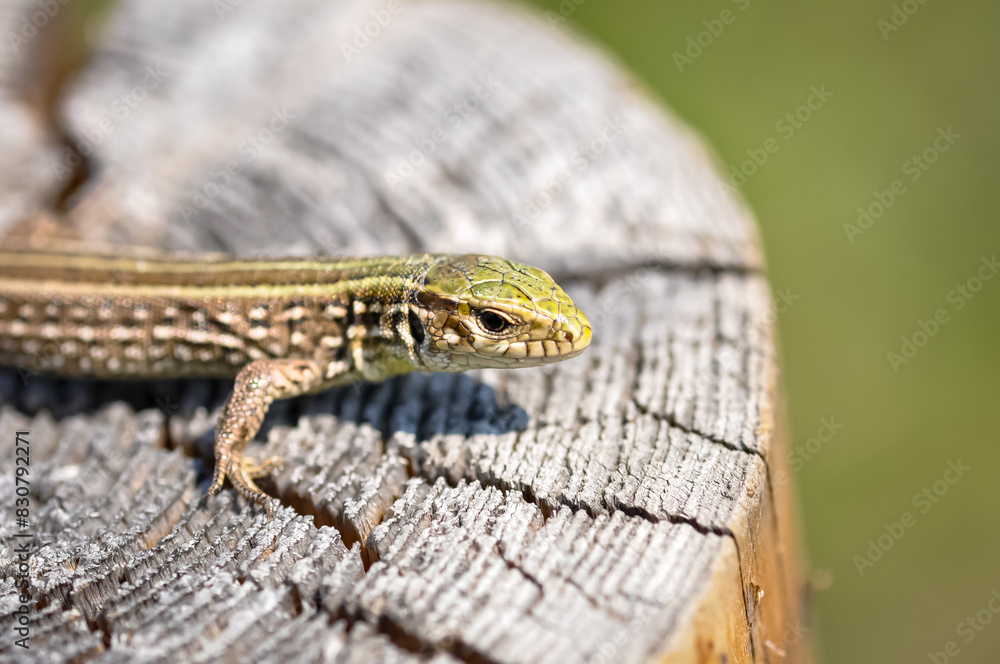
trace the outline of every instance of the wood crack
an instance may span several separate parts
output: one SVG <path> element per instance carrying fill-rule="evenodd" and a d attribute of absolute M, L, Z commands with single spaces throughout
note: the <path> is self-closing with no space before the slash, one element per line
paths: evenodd
<path fill-rule="evenodd" d="M 645 406 L 641 404 L 633 397 L 632 402 L 639 412 L 688 434 L 696 435 L 710 442 L 721 446 L 729 450 L 749 454 L 760 458 L 766 464 L 766 459 L 760 451 L 741 444 L 737 445 L 711 434 L 703 432 L 679 422 L 672 414 L 655 412 L 650 410 Z"/>
<path fill-rule="evenodd" d="M 450 488 L 457 489 L 462 481 L 479 483 L 482 487 L 493 488 L 505 495 L 518 494 L 527 502 L 539 508 L 544 521 L 549 521 L 556 508 L 567 507 L 574 513 L 583 511 L 591 518 L 597 518 L 601 512 L 594 510 L 592 506 L 573 501 L 560 494 L 549 498 L 542 498 L 538 496 L 531 485 L 526 484 L 520 487 L 515 487 L 496 477 L 487 478 L 466 476 L 456 478 L 443 471 L 439 472 L 424 473 L 418 469 L 414 469 L 412 461 L 407 466 L 411 478 L 418 478 L 432 484 L 439 479 L 443 480 Z M 605 513 L 617 511 L 634 518 L 640 518 L 653 524 L 664 522 L 689 525 L 702 534 L 710 533 L 722 536 L 734 536 L 728 529 L 703 524 L 690 517 L 665 512 L 662 516 L 658 516 L 638 506 L 621 503 L 610 504 L 602 498 L 600 505 L 606 509 Z"/>
<path fill-rule="evenodd" d="M 512 570 L 518 573 L 538 589 L 540 595 L 544 594 L 544 588 L 542 582 L 529 572 L 519 565 L 506 557 L 499 543 L 493 547 L 495 552 L 508 569 Z"/>
<path fill-rule="evenodd" d="M 488 657 L 462 640 L 451 638 L 435 643 L 425 640 L 409 631 L 397 620 L 385 613 L 379 614 L 375 620 L 371 620 L 360 611 L 350 612 L 344 610 L 336 617 L 345 621 L 348 633 L 359 623 L 364 623 L 374 628 L 376 632 L 386 637 L 395 647 L 419 657 L 423 660 L 430 660 L 440 654 L 448 654 L 467 664 L 501 664 L 500 661 Z"/>

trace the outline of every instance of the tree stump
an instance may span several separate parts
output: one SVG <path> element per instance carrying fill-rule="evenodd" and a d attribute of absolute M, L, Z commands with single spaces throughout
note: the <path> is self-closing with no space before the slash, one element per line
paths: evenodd
<path fill-rule="evenodd" d="M 0 656 L 4 661 L 519 662 L 810 662 L 795 521 L 775 412 L 780 402 L 771 301 L 754 222 L 738 199 L 727 193 L 700 139 L 654 104 L 634 81 L 559 24 L 509 5 L 441 0 L 286 0 L 123 0 L 98 33 L 92 59 L 60 90 L 54 127 L 24 97 L 48 28 L 0 58 L 1 226 L 7 228 L 65 198 L 64 221 L 92 240 L 172 249 L 270 255 L 483 251 L 546 268 L 594 322 L 594 344 L 580 358 L 546 368 L 461 375 L 413 375 L 276 404 L 258 441 L 289 462 L 265 487 L 283 503 L 272 522 L 230 490 L 201 501 L 210 478 L 213 419 L 229 386 L 212 380 L 108 383 L 53 379 L 7 368 L 0 376 L 1 502 L 6 517 L 0 526 Z M 18 601 L 14 442 L 18 430 L 30 441 L 30 651 L 14 646 Z M 19 33 L 39 6 L 25 0 L 0 2 L 2 34 Z M 65 187 L 80 170 L 78 153 L 87 156 L 86 182 L 74 191 Z"/>

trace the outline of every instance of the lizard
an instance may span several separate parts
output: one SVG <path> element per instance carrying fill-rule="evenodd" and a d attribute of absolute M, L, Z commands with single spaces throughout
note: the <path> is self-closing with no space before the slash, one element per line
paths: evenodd
<path fill-rule="evenodd" d="M 255 437 L 272 402 L 361 380 L 378 381 L 410 371 L 455 372 L 483 368 L 531 367 L 576 357 L 591 343 L 591 323 L 559 285 L 543 270 L 494 256 L 475 254 L 427 254 L 354 258 L 238 259 L 217 254 L 189 255 L 134 252 L 130 255 L 59 250 L 17 251 L 0 247 L 0 364 L 64 376 L 115 379 L 221 377 L 234 379 L 234 386 L 219 415 L 214 442 L 215 467 L 208 495 L 220 492 L 226 479 L 245 497 L 273 516 L 273 500 L 255 482 L 283 465 L 279 456 L 258 462 L 242 453 Z"/>

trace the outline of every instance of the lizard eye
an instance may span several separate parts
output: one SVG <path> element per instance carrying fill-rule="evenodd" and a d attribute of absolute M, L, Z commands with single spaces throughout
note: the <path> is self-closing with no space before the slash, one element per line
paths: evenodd
<path fill-rule="evenodd" d="M 512 325 L 508 319 L 495 311 L 489 310 L 485 310 L 479 313 L 479 319 L 484 329 L 494 333 L 499 333 L 505 330 Z"/>

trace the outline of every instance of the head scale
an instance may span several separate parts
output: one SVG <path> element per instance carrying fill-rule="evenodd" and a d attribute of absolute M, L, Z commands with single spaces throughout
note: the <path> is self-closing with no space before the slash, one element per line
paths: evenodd
<path fill-rule="evenodd" d="M 410 325 L 416 344 L 415 352 L 424 367 L 436 371 L 460 371 L 479 368 L 508 368 L 540 365 L 575 357 L 589 345 L 592 333 L 589 321 L 560 287 L 542 270 L 496 257 L 481 255 L 438 256 L 411 298 Z"/>

